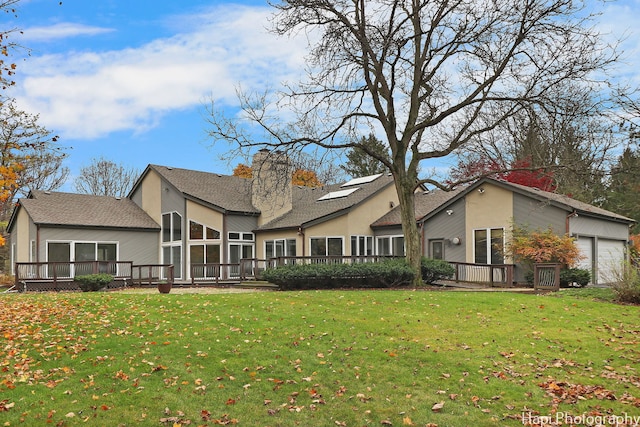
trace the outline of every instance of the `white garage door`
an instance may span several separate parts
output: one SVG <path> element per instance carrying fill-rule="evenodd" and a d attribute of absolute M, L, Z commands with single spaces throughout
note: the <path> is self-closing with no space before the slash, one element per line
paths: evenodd
<path fill-rule="evenodd" d="M 621 271 L 625 257 L 625 247 L 624 242 L 612 240 L 599 239 L 597 247 L 598 273 L 598 284 L 610 283 L 616 280 L 616 275 Z"/>
<path fill-rule="evenodd" d="M 576 267 L 587 270 L 592 274 L 592 282 L 594 282 L 593 273 L 594 268 L 593 257 L 593 238 L 589 237 L 579 237 L 576 243 L 580 251 L 582 258 Z"/>

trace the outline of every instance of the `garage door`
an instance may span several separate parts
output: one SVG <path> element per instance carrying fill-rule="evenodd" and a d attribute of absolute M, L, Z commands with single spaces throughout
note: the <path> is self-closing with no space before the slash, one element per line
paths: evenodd
<path fill-rule="evenodd" d="M 599 239 L 597 247 L 598 273 L 598 284 L 610 283 L 614 281 L 621 270 L 625 257 L 625 247 L 624 242 L 612 240 Z"/>
<path fill-rule="evenodd" d="M 593 252 L 593 243 L 594 239 L 590 237 L 579 237 L 576 243 L 580 251 L 582 258 L 578 264 L 578 268 L 584 269 L 589 271 L 592 275 L 592 282 L 594 281 L 593 274 L 594 266 L 593 259 L 594 261 Z"/>

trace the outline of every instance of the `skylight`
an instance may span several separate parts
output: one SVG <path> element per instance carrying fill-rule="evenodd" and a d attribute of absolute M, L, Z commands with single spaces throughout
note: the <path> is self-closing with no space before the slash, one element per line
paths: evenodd
<path fill-rule="evenodd" d="M 336 191 L 327 193 L 327 194 L 319 198 L 318 201 L 337 199 L 346 197 L 354 192 L 360 188 L 357 187 L 355 188 L 351 188 L 349 189 Z"/>
<path fill-rule="evenodd" d="M 340 186 L 342 187 L 346 187 L 350 186 L 363 184 L 371 182 L 375 180 L 379 177 L 383 175 L 382 173 L 378 174 L 363 177 L 355 178 Z"/>

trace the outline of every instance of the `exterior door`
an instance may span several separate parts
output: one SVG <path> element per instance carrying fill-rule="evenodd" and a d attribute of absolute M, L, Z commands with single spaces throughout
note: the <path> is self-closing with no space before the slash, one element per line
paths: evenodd
<path fill-rule="evenodd" d="M 624 242 L 612 240 L 599 239 L 597 243 L 597 272 L 597 283 L 600 284 L 612 283 L 619 277 L 625 258 L 625 247 Z"/>
<path fill-rule="evenodd" d="M 443 239 L 440 239 L 436 240 L 431 240 L 430 243 L 430 256 L 432 259 L 443 260 L 445 259 L 444 254 L 444 241 Z"/>

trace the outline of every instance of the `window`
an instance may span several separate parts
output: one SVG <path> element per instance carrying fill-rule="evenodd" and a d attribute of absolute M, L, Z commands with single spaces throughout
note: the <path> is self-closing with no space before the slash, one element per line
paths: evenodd
<path fill-rule="evenodd" d="M 285 256 L 296 256 L 296 239 L 277 239 L 275 240 L 269 240 L 265 241 L 265 258 L 268 259 Z"/>
<path fill-rule="evenodd" d="M 343 237 L 320 237 L 318 238 L 310 238 L 310 248 L 312 256 L 343 256 Z"/>
<path fill-rule="evenodd" d="M 434 240 L 430 241 L 430 255 L 431 259 L 444 260 L 444 241 L 441 239 L 437 239 L 439 240 Z"/>
<path fill-rule="evenodd" d="M 181 215 L 176 212 L 169 213 L 164 213 L 162 216 L 162 241 L 165 242 L 181 241 L 182 237 L 182 232 Z"/>
<path fill-rule="evenodd" d="M 32 262 L 36 262 L 37 258 L 37 249 L 36 242 L 35 240 L 31 240 L 30 243 L 30 250 L 29 261 Z"/>
<path fill-rule="evenodd" d="M 254 237 L 253 233 L 230 232 L 229 232 L 228 235 L 229 240 L 234 240 L 253 241 Z"/>
<path fill-rule="evenodd" d="M 163 246 L 162 250 L 163 256 L 163 264 L 173 264 L 174 268 L 174 276 L 178 279 L 182 277 L 182 256 L 182 245 L 174 245 L 172 246 Z"/>
<path fill-rule="evenodd" d="M 404 236 L 384 236 L 377 238 L 377 255 L 388 256 L 405 256 L 404 241 Z"/>
<path fill-rule="evenodd" d="M 220 232 L 212 228 L 204 226 L 204 225 L 191 220 L 189 222 L 189 240 L 220 240 Z"/>
<path fill-rule="evenodd" d="M 117 243 L 83 242 L 47 242 L 47 258 L 48 262 L 62 263 L 55 266 L 57 276 L 69 276 L 94 273 L 93 265 L 87 265 L 77 264 L 72 266 L 70 262 L 95 261 L 117 261 Z M 100 264 L 100 273 L 117 274 L 117 264 L 108 265 Z M 50 270 L 50 276 L 54 272 Z"/>
<path fill-rule="evenodd" d="M 478 264 L 504 264 L 504 228 L 495 228 L 493 229 L 482 229 L 474 230 L 474 262 Z"/>
<path fill-rule="evenodd" d="M 374 249 L 373 240 L 373 236 L 351 236 L 350 240 L 351 242 L 351 256 L 364 256 L 373 255 Z"/>
<path fill-rule="evenodd" d="M 213 265 L 204 266 L 195 264 L 219 264 L 221 256 L 220 244 L 196 244 L 190 246 L 190 261 L 192 266 L 191 273 L 193 277 L 200 278 L 218 277 L 220 271 Z"/>

